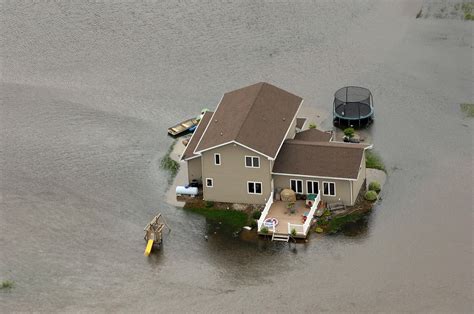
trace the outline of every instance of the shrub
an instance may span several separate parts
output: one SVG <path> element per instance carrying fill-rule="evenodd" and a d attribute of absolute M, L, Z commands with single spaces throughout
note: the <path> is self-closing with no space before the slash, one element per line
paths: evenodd
<path fill-rule="evenodd" d="M 321 217 L 317 220 L 317 225 L 319 226 L 323 226 L 327 224 L 328 222 L 328 221 L 327 217 L 323 217 L 325 216 Z"/>
<path fill-rule="evenodd" d="M 318 126 L 314 123 L 310 123 L 308 127 L 310 129 L 316 129 L 317 127 Z"/>
<path fill-rule="evenodd" d="M 347 136 L 349 138 L 353 138 L 355 133 L 355 132 L 354 128 L 346 128 L 345 130 L 344 128 L 344 132 L 343 130 L 345 136 Z"/>
<path fill-rule="evenodd" d="M 369 185 L 369 189 L 370 191 L 374 191 L 378 193 L 381 191 L 381 187 L 379 182 L 375 181 L 371 181 Z"/>
<path fill-rule="evenodd" d="M 372 202 L 376 200 L 377 200 L 377 193 L 374 191 L 372 190 L 370 190 L 366 192 L 364 196 L 365 199 Z"/>
<path fill-rule="evenodd" d="M 320 233 L 322 233 L 324 230 L 320 227 L 316 227 L 315 230 L 315 232 Z"/>
<path fill-rule="evenodd" d="M 468 117 L 474 117 L 474 104 L 470 103 L 462 103 L 461 105 L 460 103 L 461 109 L 465 114 Z M 474 18 L 474 15 L 471 17 Z"/>
<path fill-rule="evenodd" d="M 6 281 L 2 281 L 0 288 L 1 289 L 10 289 L 14 287 L 14 282 L 9 280 L 4 280 Z"/>
<path fill-rule="evenodd" d="M 263 226 L 260 230 L 261 233 L 264 234 L 268 234 L 269 231 L 267 227 L 265 226 Z"/>
<path fill-rule="evenodd" d="M 207 208 L 215 207 L 214 206 L 214 202 L 212 201 L 206 201 L 206 204 L 205 204 Z"/>
<path fill-rule="evenodd" d="M 252 218 L 257 220 L 260 219 L 261 215 L 261 212 L 257 210 L 258 211 L 254 211 L 252 214 Z"/>
<path fill-rule="evenodd" d="M 253 220 L 250 221 L 250 226 L 252 229 L 257 227 L 258 225 L 257 221 Z"/>
<path fill-rule="evenodd" d="M 295 228 L 292 228 L 291 231 L 291 236 L 294 237 L 297 235 L 297 232 Z"/>

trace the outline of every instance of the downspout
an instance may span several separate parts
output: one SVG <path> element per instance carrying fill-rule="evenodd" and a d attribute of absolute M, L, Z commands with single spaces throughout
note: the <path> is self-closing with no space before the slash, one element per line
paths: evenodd
<path fill-rule="evenodd" d="M 351 191 L 350 196 L 351 194 L 350 200 L 351 198 L 351 207 L 353 204 L 353 183 L 352 181 L 348 181 L 350 182 Z"/>

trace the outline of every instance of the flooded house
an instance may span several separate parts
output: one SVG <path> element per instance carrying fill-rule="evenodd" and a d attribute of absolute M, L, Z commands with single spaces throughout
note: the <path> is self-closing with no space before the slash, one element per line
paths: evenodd
<path fill-rule="evenodd" d="M 181 157 L 182 161 L 187 162 L 189 182 L 193 181 L 202 184 L 203 199 L 207 201 L 254 204 L 265 204 L 258 226 L 260 232 L 267 225 L 273 234 L 293 234 L 299 237 L 305 237 L 308 232 L 310 219 L 304 217 L 313 217 L 321 202 L 353 205 L 366 180 L 365 161 L 365 151 L 369 145 L 338 142 L 333 141 L 332 133 L 313 129 L 302 130 L 303 120 L 297 116 L 303 103 L 302 98 L 270 84 L 262 82 L 226 93 L 225 93 L 214 112 L 206 112 Z M 286 202 L 281 199 L 281 192 L 285 189 L 291 189 L 295 194 L 295 202 Z M 294 211 L 294 215 L 282 215 L 282 211 Z M 305 202 L 309 195 L 314 202 Z"/>

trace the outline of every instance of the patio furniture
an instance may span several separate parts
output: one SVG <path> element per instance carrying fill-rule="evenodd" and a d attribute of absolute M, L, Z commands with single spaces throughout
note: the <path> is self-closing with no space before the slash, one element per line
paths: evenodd
<path fill-rule="evenodd" d="M 327 208 L 331 211 L 339 210 L 341 209 L 345 209 L 345 205 L 340 201 L 337 202 L 329 204 L 327 204 Z"/>

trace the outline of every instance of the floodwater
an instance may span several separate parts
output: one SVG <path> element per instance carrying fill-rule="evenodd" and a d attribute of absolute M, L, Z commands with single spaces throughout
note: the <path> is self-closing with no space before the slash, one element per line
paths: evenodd
<path fill-rule="evenodd" d="M 1 311 L 82 312 L 223 312 L 413 311 L 466 312 L 472 311 L 472 185 L 472 119 L 465 118 L 459 109 L 459 102 L 473 102 L 472 49 L 473 23 L 457 20 L 415 19 L 421 1 L 306 1 L 299 3 L 280 1 L 238 1 L 231 3 L 183 1 L 166 4 L 159 1 L 135 2 L 26 1 L 20 2 L 3 0 L 1 8 L 1 137 L 0 278 L 13 280 L 17 286 L 9 292 L 0 291 Z M 164 203 L 168 177 L 157 165 L 172 141 L 166 134 L 166 127 L 199 112 L 202 107 L 214 108 L 224 92 L 260 81 L 267 81 L 302 96 L 308 109 L 330 111 L 334 91 L 345 85 L 361 85 L 369 88 L 374 94 L 376 117 L 371 136 L 388 167 L 389 178 L 381 202 L 372 215 L 362 236 L 315 236 L 306 244 L 249 243 L 218 233 L 203 241 L 209 230 L 203 218 Z M 149 258 L 144 257 L 143 227 L 160 210 L 173 228 L 162 251 Z M 320 127 L 330 128 L 330 119 Z"/>

